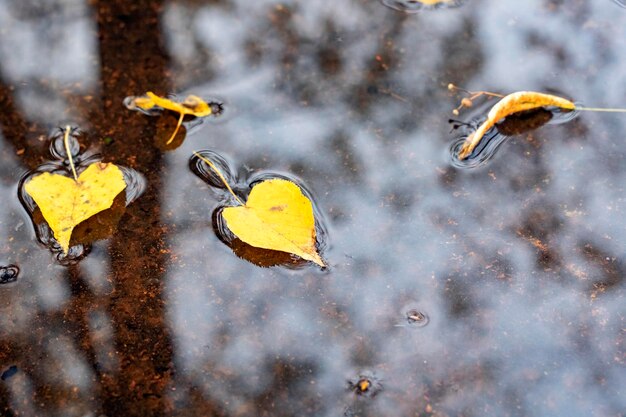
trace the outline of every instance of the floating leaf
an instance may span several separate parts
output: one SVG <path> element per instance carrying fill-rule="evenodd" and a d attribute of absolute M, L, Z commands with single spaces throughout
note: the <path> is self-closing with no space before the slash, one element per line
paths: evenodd
<path fill-rule="evenodd" d="M 217 103 L 208 103 L 198 96 L 192 95 L 188 95 L 182 102 L 178 102 L 165 98 L 160 97 L 152 92 L 147 92 L 145 96 L 139 97 L 128 97 L 125 101 L 126 106 L 131 110 L 138 109 L 148 113 L 155 110 L 169 110 L 179 114 L 178 122 L 174 132 L 166 143 L 167 144 L 171 143 L 179 129 L 185 116 L 188 115 L 200 118 L 208 116 L 212 114 L 219 114 L 222 110 L 221 104 Z"/>
<path fill-rule="evenodd" d="M 210 166 L 240 205 L 223 208 L 221 215 L 225 222 L 228 229 L 241 241 L 253 247 L 294 254 L 305 260 L 311 261 L 323 267 L 326 265 L 317 252 L 316 245 L 316 233 L 314 213 L 311 201 L 304 195 L 298 185 L 286 179 L 274 178 L 259 182 L 252 189 L 245 203 L 238 198 L 222 174 L 212 162 L 195 152 L 196 156 Z"/>
<path fill-rule="evenodd" d="M 76 226 L 94 215 L 111 207 L 116 196 L 126 188 L 126 184 L 122 171 L 116 165 L 109 163 L 96 162 L 89 165 L 81 174 L 77 175 L 69 147 L 68 139 L 70 132 L 69 125 L 65 130 L 64 141 L 72 170 L 73 178 L 54 173 L 44 172 L 31 178 L 24 186 L 26 193 L 34 200 L 54 234 L 56 239 L 67 255 L 72 232 Z"/>
<path fill-rule="evenodd" d="M 53 232 L 56 239 L 66 254 L 69 249 L 69 243 L 73 229 L 81 222 L 102 211 L 110 208 L 116 196 L 125 189 L 126 185 L 122 172 L 115 164 L 97 162 L 90 165 L 75 179 L 70 178 L 62 175 L 45 172 L 33 178 L 25 184 L 25 190 L 33 198 Z"/>
<path fill-rule="evenodd" d="M 480 125 L 476 131 L 469 135 L 459 152 L 458 156 L 460 160 L 467 158 L 481 141 L 486 132 L 502 119 L 513 114 L 525 111 L 539 108 L 552 106 L 571 111 L 576 109 L 575 104 L 569 100 L 553 95 L 528 91 L 522 91 L 510 94 L 504 97 L 495 105 L 490 110 L 485 121 Z"/>
<path fill-rule="evenodd" d="M 576 105 L 571 101 L 558 96 L 530 91 L 523 91 L 510 94 L 506 96 L 486 91 L 469 91 L 450 83 L 447 90 L 454 91 L 459 90 L 464 92 L 468 95 L 462 99 L 460 105 L 453 110 L 453 114 L 458 116 L 461 109 L 472 107 L 474 100 L 482 96 L 496 97 L 501 98 L 499 102 L 491 108 L 485 121 L 477 128 L 471 123 L 466 123 L 450 119 L 455 128 L 465 125 L 476 129 L 461 143 L 455 143 L 452 148 L 456 161 L 464 161 L 486 137 L 490 140 L 483 149 L 491 149 L 490 154 L 485 154 L 472 165 L 477 166 L 488 160 L 505 136 L 498 134 L 510 135 L 522 133 L 539 127 L 551 121 L 558 114 L 563 114 L 575 111 L 607 112 L 614 113 L 626 113 L 626 108 L 586 107 Z M 491 134 L 493 126 L 498 125 L 497 134 Z M 555 112 L 554 109 L 566 110 L 564 112 Z M 559 123 L 568 120 L 560 117 Z"/>
<path fill-rule="evenodd" d="M 158 108 L 170 110 L 183 115 L 192 115 L 196 117 L 203 117 L 212 114 L 212 109 L 210 105 L 199 97 L 194 95 L 188 95 L 183 102 L 178 102 L 165 98 L 160 97 L 152 92 L 147 92 L 145 97 L 135 97 L 131 102 L 137 107 L 143 110 L 149 111 Z"/>
<path fill-rule="evenodd" d="M 326 266 L 316 251 L 315 224 L 312 205 L 309 199 L 303 195 L 299 187 L 291 181 L 276 178 L 261 182 L 253 187 L 246 203 L 242 206 L 225 208 L 222 213 L 228 227 L 238 238 L 252 246 L 295 254 L 302 258 L 316 263 L 321 266 Z"/>

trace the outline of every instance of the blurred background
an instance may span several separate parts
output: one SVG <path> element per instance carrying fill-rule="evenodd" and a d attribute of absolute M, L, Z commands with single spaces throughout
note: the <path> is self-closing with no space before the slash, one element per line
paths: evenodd
<path fill-rule="evenodd" d="M 508 93 L 521 90 L 554 92 L 589 106 L 626 107 L 626 9 L 613 0 L 467 0 L 458 6 L 409 14 L 372 0 L 249 1 L 245 0 L 0 0 L 0 262 L 19 267 L 19 275 L 0 284 L 0 416 L 37 416 L 616 416 L 626 416 L 626 311 L 625 306 L 626 200 L 626 115 L 585 112 L 567 124 L 551 125 L 510 138 L 487 164 L 470 170 L 451 165 L 450 145 L 459 137 L 448 122 L 460 98 L 445 88 L 451 82 L 469 89 Z M 19 178 L 49 159 L 49 132 L 68 123 L 82 128 L 81 149 L 142 173 L 147 185 L 143 195 L 127 207 L 112 237 L 94 243 L 82 259 L 64 266 L 37 239 L 32 220 L 17 198 Z M 242 189 L 258 175 L 288 175 L 309 190 L 318 214 L 326 271 L 312 265 L 263 268 L 238 257 L 214 233 L 212 215 L 226 198 L 188 169 L 193 150 L 210 150 L 224 157 Z M 189 129 L 180 147 L 165 150 L 155 144 L 161 118 L 128 111 L 122 100 L 145 93 L 193 95 L 224 102 L 224 114 Z M 493 102 L 460 114 L 464 122 L 486 110 Z"/>

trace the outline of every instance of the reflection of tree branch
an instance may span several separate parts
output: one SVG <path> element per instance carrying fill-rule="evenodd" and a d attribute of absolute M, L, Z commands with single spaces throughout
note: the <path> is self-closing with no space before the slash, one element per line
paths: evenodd
<path fill-rule="evenodd" d="M 125 96 L 143 93 L 148 90 L 168 92 L 166 76 L 167 59 L 160 43 L 159 17 L 162 1 L 140 0 L 136 1 L 116 0 L 100 0 L 95 2 L 99 31 L 102 84 L 102 110 L 94 113 L 91 121 L 99 137 L 110 136 L 115 140 L 106 150 L 107 157 L 123 165 L 131 166 L 146 175 L 148 187 L 144 195 L 127 209 L 111 246 L 112 279 L 115 289 L 109 304 L 120 366 L 119 373 L 102 377 L 103 413 L 107 415 L 125 415 L 152 416 L 168 414 L 168 408 L 165 389 L 170 382 L 172 358 L 172 346 L 164 316 L 164 305 L 161 281 L 165 263 L 165 229 L 160 223 L 160 196 L 162 185 L 161 173 L 163 166 L 161 154 L 153 145 L 154 125 L 150 124 L 153 120 L 129 113 L 121 104 Z"/>

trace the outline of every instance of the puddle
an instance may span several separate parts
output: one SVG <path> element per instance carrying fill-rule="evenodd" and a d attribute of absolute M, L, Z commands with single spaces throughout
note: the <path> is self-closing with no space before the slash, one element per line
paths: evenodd
<path fill-rule="evenodd" d="M 18 373 L 18 369 L 17 366 L 13 365 L 1 373 L 0 378 L 2 381 L 6 381 L 10 379 L 13 376 Z"/>
<path fill-rule="evenodd" d="M 626 14 L 621 1 L 469 0 L 464 2 L 300 1 L 63 1 L 45 2 L 0 0 L 0 235 L 0 376 L 0 415 L 77 416 L 449 416 L 620 416 L 625 411 L 623 320 L 626 267 L 626 149 L 623 145 L 626 117 L 617 113 L 567 113 L 544 109 L 507 118 L 490 131 L 466 161 L 454 159 L 460 142 L 476 128 L 495 100 L 462 111 L 452 132 L 448 120 L 456 99 L 445 87 L 453 82 L 473 90 L 559 92 L 593 106 L 626 107 Z M 284 252 L 266 253 L 237 240 L 224 224 L 220 209 L 236 202 L 218 176 L 192 155 L 195 151 L 212 161 L 243 202 L 265 179 L 284 178 L 295 183 L 313 204 L 317 250 L 329 267 L 324 269 Z M 80 170 L 95 160 L 120 165 L 127 186 L 107 218 L 83 226 L 64 257 L 46 224 L 20 186 L 41 171 L 73 176 L 59 130 L 68 121 L 82 128 L 70 134 L 70 152 Z M 192 95 L 224 105 L 219 117 L 184 117 L 176 135 L 180 114 L 169 110 L 130 111 L 123 99 L 149 92 L 177 92 L 176 102 Z"/>
<path fill-rule="evenodd" d="M 409 309 L 406 313 L 406 323 L 413 327 L 422 327 L 426 326 L 429 322 L 429 318 L 427 314 L 417 309 Z"/>

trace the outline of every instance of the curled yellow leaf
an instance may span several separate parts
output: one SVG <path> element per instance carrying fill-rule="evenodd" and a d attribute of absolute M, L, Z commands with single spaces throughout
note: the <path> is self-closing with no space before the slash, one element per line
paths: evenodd
<path fill-rule="evenodd" d="M 128 97 L 125 101 L 126 106 L 130 109 L 140 109 L 144 111 L 159 110 L 166 109 L 178 113 L 179 117 L 177 125 L 172 135 L 166 143 L 168 145 L 172 142 L 182 123 L 185 115 L 190 115 L 196 117 L 205 117 L 214 113 L 212 103 L 208 103 L 198 96 L 193 95 L 189 95 L 181 102 L 177 102 L 173 100 L 161 97 L 149 91 L 145 96 L 139 97 Z"/>
<path fill-rule="evenodd" d="M 196 117 L 204 117 L 212 114 L 212 110 L 210 105 L 199 97 L 194 95 L 188 95 L 182 102 L 178 102 L 165 98 L 160 97 L 152 92 L 147 92 L 145 97 L 134 97 L 131 101 L 132 105 L 143 110 L 151 110 L 157 108 L 166 109 L 181 114 L 188 115 L 192 115 Z"/>
<path fill-rule="evenodd" d="M 553 95 L 529 91 L 520 91 L 508 95 L 504 97 L 492 107 L 487 116 L 487 119 L 480 125 L 476 131 L 469 135 L 459 151 L 458 157 L 462 160 L 468 157 L 480 142 L 486 133 L 502 119 L 515 113 L 539 108 L 552 106 L 567 110 L 575 110 L 576 107 L 574 103 L 564 98 Z"/>

